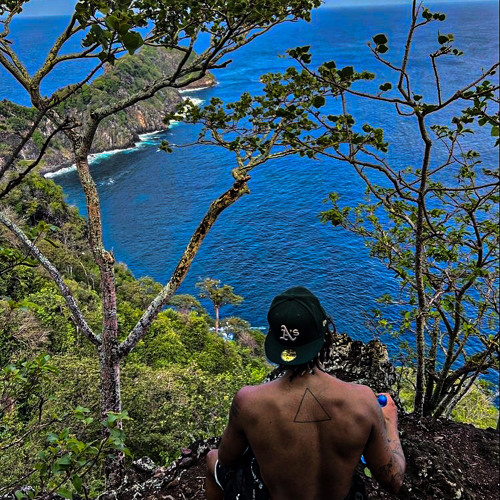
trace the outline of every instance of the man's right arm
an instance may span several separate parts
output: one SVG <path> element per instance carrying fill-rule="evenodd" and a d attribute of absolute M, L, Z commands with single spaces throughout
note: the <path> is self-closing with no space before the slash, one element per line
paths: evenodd
<path fill-rule="evenodd" d="M 406 465 L 404 454 L 401 445 L 397 425 L 398 421 L 397 416 L 397 409 L 390 395 L 386 394 L 387 398 L 387 404 L 384 408 L 380 408 L 375 397 L 373 402 L 374 420 L 369 439 L 364 451 L 364 455 L 367 465 L 375 478 L 386 490 L 392 493 L 398 493 L 403 481 Z"/>

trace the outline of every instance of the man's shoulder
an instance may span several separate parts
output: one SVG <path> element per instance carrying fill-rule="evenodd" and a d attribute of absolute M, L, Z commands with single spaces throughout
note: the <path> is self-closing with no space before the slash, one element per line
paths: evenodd
<path fill-rule="evenodd" d="M 238 404 L 240 408 L 246 407 L 247 408 L 251 407 L 257 403 L 261 402 L 268 397 L 272 397 L 276 392 L 277 388 L 273 382 L 268 382 L 257 385 L 253 385 L 245 386 L 238 390 L 234 397 L 234 401 Z"/>
<path fill-rule="evenodd" d="M 251 385 L 245 386 L 239 389 L 234 398 L 240 401 L 245 401 L 257 397 L 263 393 L 268 391 L 270 387 L 270 382 L 257 385 Z"/>
<path fill-rule="evenodd" d="M 368 405 L 373 405 L 377 404 L 376 396 L 372 389 L 368 386 L 352 382 L 345 382 L 335 378 L 337 387 L 342 387 L 342 389 L 350 394 L 352 399 L 354 398 L 365 401 Z"/>

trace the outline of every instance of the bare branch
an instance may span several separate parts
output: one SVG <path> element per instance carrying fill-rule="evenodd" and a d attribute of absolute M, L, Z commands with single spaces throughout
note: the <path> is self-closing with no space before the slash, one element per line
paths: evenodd
<path fill-rule="evenodd" d="M 4 212 L 0 210 L 0 222 L 10 230 L 23 244 L 31 256 L 37 259 L 50 275 L 52 279 L 59 289 L 66 303 L 72 314 L 73 319 L 87 339 L 95 345 L 99 346 L 101 342 L 99 337 L 95 335 L 85 320 L 80 309 L 73 296 L 69 288 L 64 281 L 63 277 L 53 265 L 42 253 L 28 238 L 20 228 L 6 216 Z"/>
<path fill-rule="evenodd" d="M 187 246 L 168 283 L 153 301 L 144 313 L 138 323 L 123 342 L 119 345 L 119 356 L 122 358 L 132 351 L 137 344 L 147 332 L 152 322 L 156 317 L 161 309 L 175 292 L 185 277 L 207 233 L 212 227 L 221 213 L 245 194 L 249 192 L 247 184 L 250 177 L 245 175 L 240 179 L 236 179 L 232 187 L 211 203 L 207 212 L 193 234 L 190 241 Z"/>

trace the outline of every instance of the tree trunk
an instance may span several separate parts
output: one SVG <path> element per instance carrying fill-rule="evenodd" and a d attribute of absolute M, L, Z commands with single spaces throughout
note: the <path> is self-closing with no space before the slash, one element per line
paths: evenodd
<path fill-rule="evenodd" d="M 118 326 L 116 300 L 116 290 L 114 274 L 114 256 L 105 249 L 102 238 L 102 222 L 99 197 L 95 183 L 90 173 L 88 158 L 92 139 L 98 124 L 93 124 L 86 135 L 82 139 L 81 149 L 75 149 L 76 165 L 85 196 L 88 216 L 89 244 L 100 273 L 102 319 L 103 323 L 101 345 L 99 349 L 101 388 L 101 410 L 103 419 L 107 419 L 107 412 L 121 413 L 120 374 L 120 363 L 121 357 L 118 351 Z M 124 458 L 123 453 L 116 451 L 106 457 L 105 469 L 106 489 L 115 488 L 121 483 L 124 471 L 123 466 Z M 105 438 L 109 436 L 109 429 L 104 429 Z M 122 424 L 118 422 L 119 429 Z"/>
<path fill-rule="evenodd" d="M 117 352 L 117 342 L 110 342 L 108 338 L 99 350 L 101 389 L 101 408 L 102 418 L 106 421 L 108 412 L 113 412 L 120 413 L 122 409 L 121 406 L 120 381 L 120 361 Z M 105 467 L 106 489 L 112 489 L 117 487 L 121 483 L 123 475 L 124 469 L 123 463 L 124 459 L 123 453 L 117 451 L 111 456 L 106 457 Z M 109 435 L 109 431 L 106 427 L 103 434 L 106 439 Z M 118 421 L 118 428 L 122 429 L 122 423 Z"/>
<path fill-rule="evenodd" d="M 423 411 L 424 415 L 429 415 L 432 413 L 433 407 L 431 403 L 435 384 L 437 356 L 437 347 L 439 331 L 439 321 L 435 318 L 431 334 L 431 345 L 427 360 L 427 378 L 425 392 Z"/>
<path fill-rule="evenodd" d="M 214 305 L 215 317 L 215 332 L 218 333 L 219 329 L 219 320 L 220 306 Z"/>
<path fill-rule="evenodd" d="M 414 262 L 415 282 L 417 293 L 418 309 L 416 317 L 416 342 L 417 358 L 416 391 L 414 407 L 415 414 L 423 417 L 424 409 L 425 377 L 425 369 L 426 365 L 425 354 L 425 341 L 426 307 L 424 276 L 424 271 L 423 273 L 425 248 L 424 243 L 425 201 L 425 195 L 427 183 L 427 172 L 428 172 L 432 142 L 429 138 L 425 127 L 424 116 L 417 114 L 419 129 L 422 138 L 425 144 L 424 156 L 422 166 L 417 206 L 415 240 L 415 258 Z"/>

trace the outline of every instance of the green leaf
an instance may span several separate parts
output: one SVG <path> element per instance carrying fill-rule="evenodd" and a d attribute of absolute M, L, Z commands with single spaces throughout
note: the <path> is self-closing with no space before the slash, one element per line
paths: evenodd
<path fill-rule="evenodd" d="M 385 84 L 380 85 L 379 89 L 382 91 L 386 91 L 392 89 L 392 84 L 389 82 L 383 83 Z"/>
<path fill-rule="evenodd" d="M 105 21 L 107 26 L 112 30 L 116 30 L 116 29 L 120 22 L 118 18 L 116 16 L 112 15 L 111 15 L 107 17 Z"/>
<path fill-rule="evenodd" d="M 69 470 L 72 464 L 71 457 L 67 454 L 62 457 L 55 461 L 55 462 L 52 467 L 53 472 L 56 473 L 63 471 Z"/>
<path fill-rule="evenodd" d="M 387 52 L 389 50 L 387 46 L 385 45 L 379 45 L 376 50 L 378 53 L 383 54 Z"/>
<path fill-rule="evenodd" d="M 101 51 L 97 56 L 101 62 L 106 62 L 108 57 L 108 53 L 105 51 Z"/>
<path fill-rule="evenodd" d="M 449 37 L 445 35 L 438 34 L 438 43 L 442 45 L 448 42 L 449 42 Z"/>
<path fill-rule="evenodd" d="M 78 493 L 81 493 L 83 489 L 82 485 L 82 481 L 81 477 L 77 475 L 73 475 L 71 479 L 71 481 L 75 489 Z"/>
<path fill-rule="evenodd" d="M 57 494 L 58 494 L 64 498 L 71 499 L 73 498 L 73 492 L 70 490 L 66 488 L 62 487 L 57 490 Z"/>
<path fill-rule="evenodd" d="M 498 137 L 499 135 L 499 127 L 496 125 L 491 128 L 491 136 L 494 137 Z"/>
<path fill-rule="evenodd" d="M 352 66 L 348 66 L 339 71 L 339 75 L 343 78 L 349 78 L 353 76 L 354 74 L 354 69 Z"/>
<path fill-rule="evenodd" d="M 325 105 L 326 101 L 324 96 L 315 96 L 312 102 L 313 107 L 318 108 L 319 108 Z"/>
<path fill-rule="evenodd" d="M 385 34 L 378 34 L 373 37 L 373 41 L 378 45 L 386 44 L 388 41 L 388 40 Z"/>
<path fill-rule="evenodd" d="M 423 11 L 422 16 L 423 18 L 427 20 L 430 20 L 432 18 L 432 14 L 427 8 Z"/>
<path fill-rule="evenodd" d="M 136 50 L 142 46 L 144 42 L 140 33 L 136 32 L 129 32 L 120 37 L 124 47 L 130 52 L 128 53 L 133 54 Z"/>

